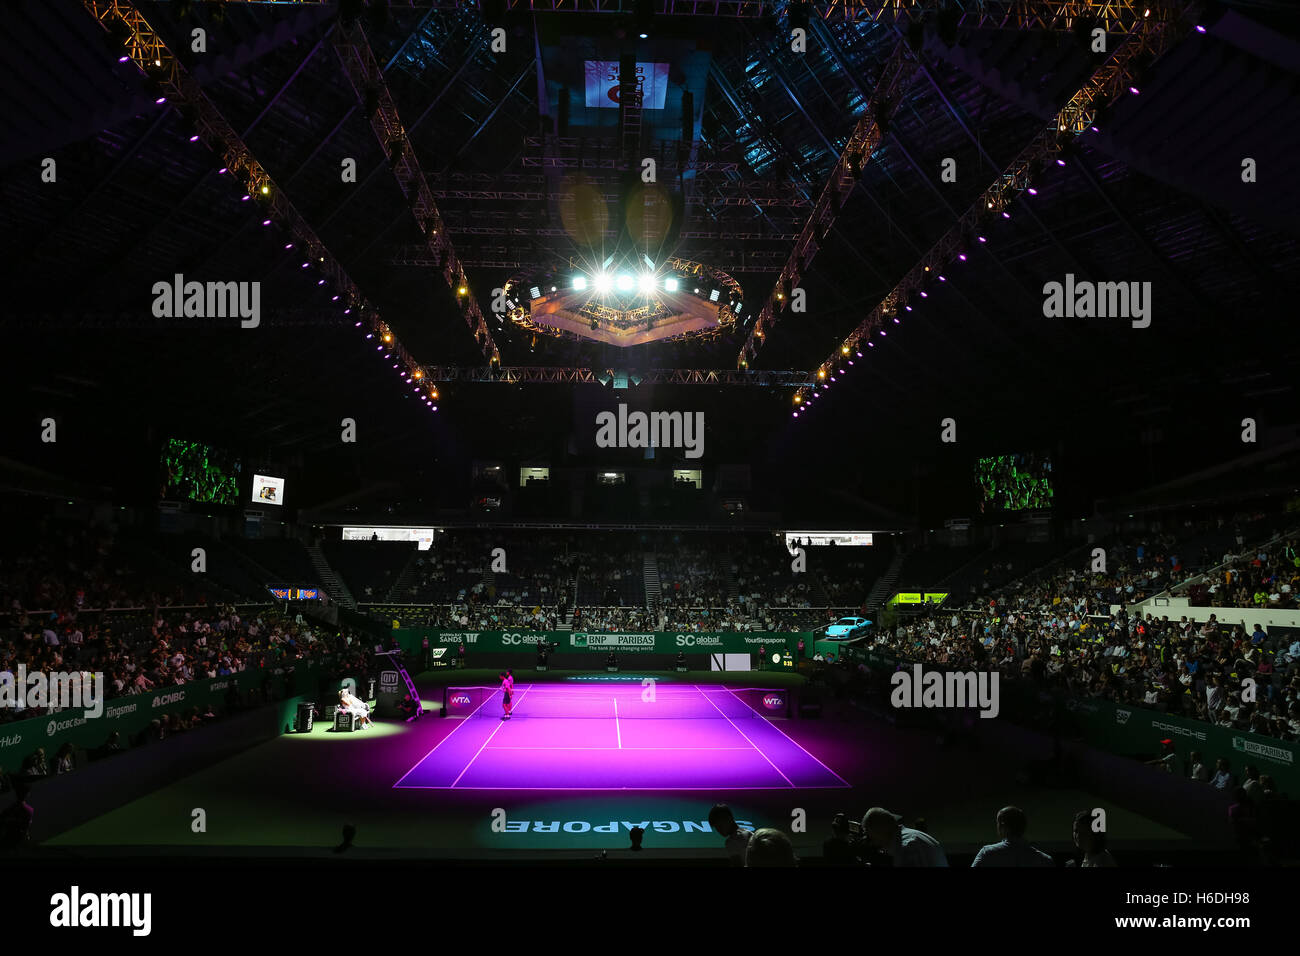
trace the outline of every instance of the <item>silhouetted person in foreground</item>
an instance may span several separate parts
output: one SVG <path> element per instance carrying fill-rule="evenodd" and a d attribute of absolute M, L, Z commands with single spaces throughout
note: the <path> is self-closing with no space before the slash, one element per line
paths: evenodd
<path fill-rule="evenodd" d="M 799 864 L 789 837 L 784 832 L 771 828 L 763 828 L 754 832 L 749 844 L 745 867 L 794 867 Z"/>
<path fill-rule="evenodd" d="M 342 843 L 335 847 L 333 852 L 338 853 L 343 853 L 353 845 L 356 833 L 356 829 L 354 825 L 348 824 L 343 827 L 342 834 Z"/>

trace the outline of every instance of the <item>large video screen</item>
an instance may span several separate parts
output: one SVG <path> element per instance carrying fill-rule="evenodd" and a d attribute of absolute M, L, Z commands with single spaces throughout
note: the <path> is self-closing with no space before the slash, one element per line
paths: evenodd
<path fill-rule="evenodd" d="M 589 108 L 618 108 L 620 66 L 618 61 L 590 61 L 585 61 L 585 105 Z M 669 63 L 639 63 L 635 65 L 637 86 L 642 94 L 642 109 L 663 109 L 668 85 Z"/>
<path fill-rule="evenodd" d="M 1052 507 L 1054 495 L 1052 462 L 1049 457 L 1033 454 L 1010 454 L 977 459 L 975 471 L 981 497 L 979 508 L 981 512 L 1033 510 L 1046 509 Z"/>
<path fill-rule="evenodd" d="M 240 461 L 232 454 L 201 442 L 174 438 L 164 442 L 160 453 L 161 495 L 164 499 L 177 499 L 221 505 L 238 505 L 242 467 Z"/>
<path fill-rule="evenodd" d="M 285 479 L 276 477 L 254 474 L 251 499 L 255 504 L 274 505 L 278 506 L 283 504 L 283 499 Z"/>

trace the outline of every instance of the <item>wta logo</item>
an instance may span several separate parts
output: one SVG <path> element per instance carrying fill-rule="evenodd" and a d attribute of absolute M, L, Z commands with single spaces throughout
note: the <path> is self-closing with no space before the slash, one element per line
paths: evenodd
<path fill-rule="evenodd" d="M 449 699 L 449 704 L 452 706 L 469 706 L 471 703 L 471 699 L 469 695 L 465 694 L 452 694 Z"/>
<path fill-rule="evenodd" d="M 785 707 L 785 700 L 780 694 L 765 694 L 762 699 L 763 706 L 769 710 L 777 710 Z"/>

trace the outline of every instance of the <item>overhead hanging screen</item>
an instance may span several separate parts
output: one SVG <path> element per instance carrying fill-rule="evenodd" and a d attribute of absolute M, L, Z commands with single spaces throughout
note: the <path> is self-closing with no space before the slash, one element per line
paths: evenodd
<path fill-rule="evenodd" d="M 619 108 L 619 61 L 585 61 L 585 105 L 589 108 Z M 663 109 L 668 85 L 669 63 L 643 63 L 637 62 L 636 67 L 637 86 L 642 95 L 642 109 Z"/>

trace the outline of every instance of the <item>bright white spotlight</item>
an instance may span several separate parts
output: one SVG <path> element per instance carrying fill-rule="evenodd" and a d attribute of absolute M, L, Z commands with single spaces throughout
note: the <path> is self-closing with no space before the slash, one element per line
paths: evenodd
<path fill-rule="evenodd" d="M 664 289 L 669 292 L 674 292 L 678 291 L 679 285 L 679 280 L 675 277 L 667 277 L 664 282 Z"/>
<path fill-rule="evenodd" d="M 572 281 L 572 289 L 579 291 L 584 291 L 587 287 L 587 278 L 583 275 L 575 275 Z"/>
<path fill-rule="evenodd" d="M 630 291 L 634 286 L 634 280 L 631 275 L 626 273 L 618 275 L 616 282 L 617 290 L 624 291 Z"/>
<path fill-rule="evenodd" d="M 656 286 L 656 277 L 651 273 L 644 273 L 640 275 L 638 282 L 638 291 L 644 295 L 648 295 L 652 293 Z"/>
<path fill-rule="evenodd" d="M 601 272 L 595 278 L 595 290 L 602 295 L 609 292 L 612 284 L 610 276 L 606 272 Z"/>

